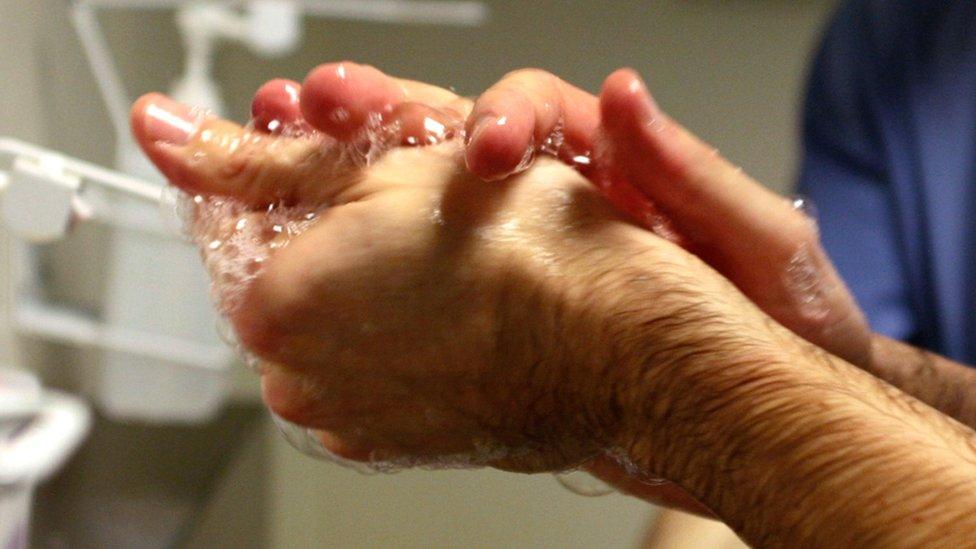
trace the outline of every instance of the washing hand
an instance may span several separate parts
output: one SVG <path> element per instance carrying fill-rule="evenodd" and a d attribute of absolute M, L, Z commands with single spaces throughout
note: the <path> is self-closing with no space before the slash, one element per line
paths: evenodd
<path fill-rule="evenodd" d="M 488 183 L 469 169 L 480 170 L 476 151 L 487 130 L 471 131 L 467 151 L 459 140 L 469 104 L 422 84 L 391 80 L 374 70 L 349 64 L 315 70 L 293 99 L 279 100 L 286 83 L 270 84 L 257 109 L 292 114 L 288 132 L 260 113 L 252 130 L 197 114 L 158 95 L 145 96 L 133 109 L 133 130 L 148 155 L 175 184 L 201 197 L 192 222 L 211 266 L 244 255 L 241 268 L 215 278 L 215 286 L 238 286 L 225 308 L 244 345 L 266 361 L 262 376 L 264 398 L 274 412 L 317 431 L 326 448 L 349 459 L 418 463 L 485 465 L 520 471 L 556 470 L 606 455 L 633 468 L 614 472 L 672 479 L 752 543 L 822 546 L 966 544 L 973 530 L 965 510 L 973 507 L 973 432 L 793 334 L 756 307 L 739 289 L 687 250 L 638 226 L 643 208 L 624 217 L 608 205 L 607 196 L 619 207 L 623 182 L 655 200 L 688 246 L 716 265 L 782 323 L 807 319 L 793 329 L 856 361 L 859 314 L 842 314 L 846 292 L 836 293 L 828 263 L 817 261 L 813 227 L 783 201 L 733 177 L 735 170 L 654 109 L 632 75 L 623 72 L 609 78 L 599 102 L 607 149 L 570 168 L 558 147 L 517 175 Z M 797 277 L 803 284 L 784 283 L 777 268 L 793 266 L 797 244 L 806 245 L 816 277 Z M 743 276 L 749 256 L 768 262 L 768 278 Z M 740 212 L 746 205 L 767 214 L 769 227 Z M 828 304 L 826 317 L 796 307 L 807 303 Z M 630 157 L 646 156 L 656 171 L 633 168 Z M 637 141 L 614 144 L 617 131 Z M 766 279 L 768 297 L 757 293 Z"/>
<path fill-rule="evenodd" d="M 271 83 L 256 98 L 258 130 L 199 115 L 156 94 L 142 98 L 133 109 L 133 129 L 141 145 L 172 182 L 187 191 L 237 203 L 233 216 L 199 221 L 215 242 L 229 242 L 240 225 L 257 224 L 270 203 L 316 211 L 317 219 L 255 266 L 235 305 L 226 309 L 243 344 L 266 361 L 262 382 L 266 403 L 283 418 L 318 430 L 327 449 L 351 460 L 461 461 L 527 471 L 560 469 L 627 445 L 630 401 L 647 401 L 648 380 L 664 374 L 682 351 L 714 331 L 766 332 L 762 317 L 722 278 L 686 251 L 637 227 L 616 214 L 581 175 L 556 160 L 541 160 L 523 174 L 488 185 L 466 169 L 451 120 L 460 121 L 467 103 L 433 88 L 389 79 L 372 69 L 348 64 L 318 68 L 292 100 L 282 97 L 294 83 Z M 394 123 L 401 130 L 366 162 L 349 151 L 361 151 L 364 130 L 375 136 Z M 275 135 L 273 120 L 316 131 Z M 426 130 L 411 135 L 428 146 L 404 148 L 418 119 Z M 266 244 L 273 248 L 277 236 L 270 232 Z M 649 353 L 655 357 L 653 367 L 644 364 Z M 427 106 L 403 102 L 417 98 Z M 370 113 L 382 113 L 382 125 Z"/>

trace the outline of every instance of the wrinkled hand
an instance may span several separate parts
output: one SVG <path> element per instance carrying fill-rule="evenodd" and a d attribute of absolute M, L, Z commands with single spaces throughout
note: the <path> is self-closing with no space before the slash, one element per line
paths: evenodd
<path fill-rule="evenodd" d="M 132 109 L 133 130 L 144 150 L 173 183 L 190 192 L 233 199 L 244 206 L 234 216 L 203 224 L 213 237 L 227 240 L 227 233 L 262 216 L 269 203 L 329 205 L 307 231 L 278 248 L 255 273 L 229 317 L 244 345 L 268 362 L 262 376 L 264 400 L 276 413 L 293 422 L 318 430 L 326 449 L 352 460 L 457 460 L 523 471 L 551 470 L 579 464 L 628 438 L 626 413 L 648 399 L 637 380 L 647 377 L 645 364 L 629 364 L 630 357 L 656 355 L 665 368 L 669 351 L 695 345 L 694 338 L 709 331 L 709 325 L 748 308 L 726 281 L 681 248 L 636 227 L 617 215 L 579 174 L 555 160 L 541 161 L 522 175 L 488 185 L 466 170 L 450 122 L 465 115 L 465 102 L 424 85 L 393 80 L 367 67 L 344 64 L 317 68 L 300 88 L 292 82 L 272 82 L 256 97 L 256 131 L 194 113 L 157 94 L 144 97 Z M 383 113 L 383 124 L 397 123 L 403 145 L 447 141 L 423 147 L 397 148 L 375 156 L 370 165 L 349 161 L 349 146 L 357 147 L 363 130 L 378 131 L 369 113 Z M 730 320 L 740 330 L 760 321 L 758 314 Z M 283 133 L 276 121 L 315 132 Z M 660 327 L 634 318 L 661 319 Z M 660 341 L 661 353 L 643 348 Z"/>
<path fill-rule="evenodd" d="M 757 183 L 659 110 L 637 75 L 628 70 L 617 71 L 606 80 L 598 98 L 543 71 L 529 69 L 512 72 L 476 100 L 465 123 L 468 139 L 464 155 L 469 170 L 486 180 L 500 180 L 531 165 L 525 160 L 545 152 L 571 165 L 599 185 L 612 204 L 640 223 L 642 213 L 660 211 L 678 234 L 678 241 L 728 278 L 761 309 L 795 333 L 854 364 L 865 366 L 869 361 L 871 333 L 860 310 L 821 248 L 815 222 L 789 202 Z M 663 500 L 676 501 L 666 491 L 637 482 L 624 491 L 661 491 Z M 599 466 L 602 475 L 619 480 L 627 477 L 610 473 L 606 463 Z M 591 162 L 580 166 L 579 157 Z"/>
<path fill-rule="evenodd" d="M 670 220 L 685 246 L 736 284 L 742 292 L 774 319 L 804 338 L 857 365 L 866 366 L 869 360 L 871 333 L 858 306 L 822 250 L 814 221 L 786 200 L 765 189 L 660 111 L 636 74 L 623 69 L 608 77 L 598 99 L 541 70 L 521 70 L 510 74 L 477 99 L 467 123 L 472 136 L 465 153 L 470 169 L 485 179 L 494 180 L 518 171 L 527 149 L 540 152 L 555 133 L 562 137 L 560 149 L 551 152 L 569 164 L 578 153 L 602 149 L 594 160 L 599 163 L 582 171 L 592 179 L 610 177 L 623 180 L 640 191 L 638 199 L 649 199 Z M 593 473 L 637 496 L 697 512 L 705 511 L 669 486 L 650 486 L 629 477 L 614 463 L 602 460 L 593 465 Z M 630 198 L 610 201 L 626 212 Z"/>

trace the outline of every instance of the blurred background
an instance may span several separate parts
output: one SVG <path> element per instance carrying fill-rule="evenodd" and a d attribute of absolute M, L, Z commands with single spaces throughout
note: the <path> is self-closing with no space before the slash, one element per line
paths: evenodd
<path fill-rule="evenodd" d="M 394 475 L 365 476 L 302 456 L 279 437 L 258 399 L 257 377 L 238 364 L 201 373 L 94 345 L 81 345 L 16 327 L 18 239 L 1 230 L 0 289 L 5 309 L 0 326 L 0 364 L 35 370 L 46 385 L 84 396 L 96 412 L 91 432 L 64 468 L 36 491 L 32 521 L 33 546 L 42 547 L 547 547 L 636 547 L 655 510 L 620 494 L 588 499 L 568 492 L 549 475 L 527 477 L 492 471 L 407 472 Z M 835 0 L 687 0 L 681 1 L 485 0 L 488 18 L 480 25 L 404 24 L 302 15 L 295 47 L 270 58 L 238 40 L 214 41 L 211 74 L 228 117 L 246 121 L 252 92 L 267 79 L 285 77 L 300 80 L 318 62 L 346 59 L 372 64 L 391 74 L 433 82 L 473 96 L 516 67 L 542 67 L 592 92 L 615 67 L 632 66 L 644 75 L 662 107 L 762 182 L 789 193 L 797 158 L 798 112 L 807 63 Z M 84 51 L 68 0 L 1 0 L 0 19 L 0 133 L 108 167 L 131 167 Z M 208 306 L 203 272 L 192 252 L 171 251 L 173 245 L 118 234 L 118 228 L 80 226 L 67 237 L 34 249 L 30 265 L 44 285 L 44 299 L 113 323 L 143 322 L 150 329 L 171 332 L 165 322 L 180 323 L 171 336 L 195 335 L 208 344 L 216 341 L 213 319 L 204 312 Z M 174 9 L 121 0 L 92 14 L 129 100 L 151 90 L 170 90 L 186 69 L 186 28 L 178 27 Z M 118 397 L 128 387 L 169 399 L 150 410 L 140 410 L 141 398 Z M 163 263 L 180 263 L 174 276 Z M 182 401 L 196 412 L 181 416 Z"/>

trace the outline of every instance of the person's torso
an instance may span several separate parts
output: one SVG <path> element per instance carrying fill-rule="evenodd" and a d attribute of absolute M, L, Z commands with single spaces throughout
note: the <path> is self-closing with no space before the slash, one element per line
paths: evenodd
<path fill-rule="evenodd" d="M 976 2 L 969 0 L 925 2 L 874 1 L 870 31 L 876 33 L 870 42 L 877 46 L 875 61 L 867 66 L 874 74 L 865 75 L 873 85 L 869 103 L 877 128 L 896 210 L 895 214 L 905 258 L 912 303 L 918 317 L 920 343 L 957 359 L 976 364 L 976 285 L 972 281 L 976 280 Z"/>

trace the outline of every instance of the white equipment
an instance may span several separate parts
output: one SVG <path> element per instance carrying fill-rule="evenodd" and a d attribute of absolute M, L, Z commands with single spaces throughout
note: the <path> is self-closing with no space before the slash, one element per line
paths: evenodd
<path fill-rule="evenodd" d="M 107 363 L 93 373 L 92 395 L 108 415 L 130 419 L 195 421 L 211 417 L 222 405 L 226 373 L 233 363 L 233 353 L 217 339 L 214 314 L 207 301 L 207 281 L 193 250 L 159 215 L 160 186 L 18 141 L 0 138 L 0 220 L 12 234 L 11 314 L 14 327 L 20 333 L 51 341 L 108 351 Z M 108 302 L 99 319 L 84 311 L 72 309 L 47 299 L 37 247 L 66 237 L 72 228 L 83 222 L 103 224 L 115 229 L 114 234 L 123 237 L 124 255 L 115 254 L 109 266 Z M 164 282 L 146 287 L 147 271 Z"/>
<path fill-rule="evenodd" d="M 34 487 L 58 470 L 75 449 L 88 431 L 91 419 L 88 408 L 78 398 L 52 391 L 45 391 L 33 375 L 23 371 L 0 368 L 0 547 L 18 549 L 28 547 L 29 524 L 31 503 Z"/>

